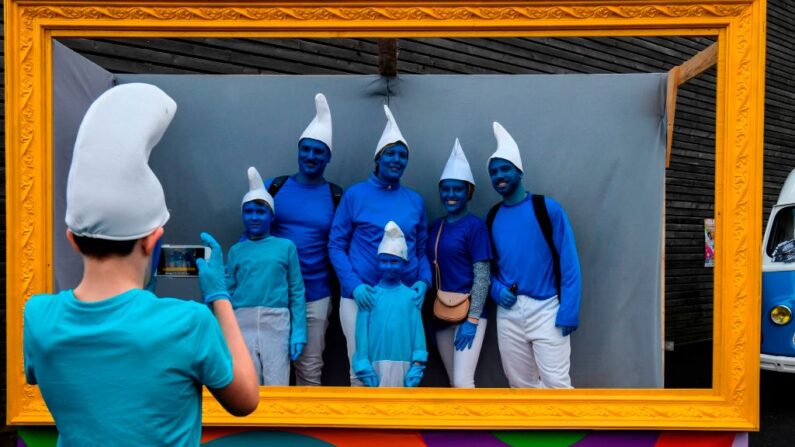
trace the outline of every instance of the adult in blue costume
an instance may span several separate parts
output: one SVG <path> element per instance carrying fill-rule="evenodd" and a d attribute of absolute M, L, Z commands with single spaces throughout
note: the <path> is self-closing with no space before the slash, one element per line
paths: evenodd
<path fill-rule="evenodd" d="M 421 314 L 414 301 L 415 291 L 402 283 L 401 278 L 408 256 L 408 251 L 403 231 L 391 220 L 384 229 L 384 236 L 378 248 L 378 260 L 381 277 L 374 289 L 374 302 L 371 310 L 359 309 L 356 322 L 356 351 L 353 357 L 353 369 L 366 386 L 395 387 L 415 387 L 420 383 L 427 360 L 425 336 Z"/>
<path fill-rule="evenodd" d="M 229 250 L 227 264 L 227 284 L 238 321 L 261 384 L 287 386 L 289 382 L 290 361 L 299 359 L 306 343 L 306 304 L 304 296 L 305 291 L 296 248 L 290 240 L 270 235 L 270 226 L 276 211 L 272 198 L 265 188 L 261 177 L 253 166 L 248 169 L 249 190 L 242 199 L 242 217 L 246 230 L 247 238 L 233 245 Z"/>
<path fill-rule="evenodd" d="M 297 248 L 301 272 L 305 284 L 307 341 L 302 354 L 294 363 L 296 385 L 315 386 L 320 385 L 326 332 L 332 307 L 331 302 L 333 273 L 328 255 L 328 239 L 336 204 L 342 192 L 341 188 L 324 179 L 324 172 L 332 156 L 332 121 L 329 106 L 324 95 L 320 93 L 315 95 L 316 115 L 298 139 L 298 172 L 291 176 L 284 176 L 266 180 L 265 184 L 280 212 L 274 217 L 270 232 L 275 236 L 291 240 Z"/>
<path fill-rule="evenodd" d="M 551 225 L 551 237 L 555 252 L 551 251 L 531 195 L 526 192 L 522 184 L 523 170 L 519 149 L 515 141 L 500 124 L 495 122 L 493 126 L 498 148 L 488 160 L 488 170 L 492 185 L 503 199 L 496 209 L 490 229 L 495 251 L 497 269 L 492 272 L 491 295 L 498 305 L 497 315 L 498 341 L 503 367 L 511 388 L 571 388 L 570 373 L 570 335 L 579 325 L 578 317 L 581 291 L 581 275 L 574 237 L 567 215 L 557 202 L 549 198 L 543 200 Z M 556 255 L 559 259 L 559 279 L 554 259 Z"/>
<path fill-rule="evenodd" d="M 158 297 L 143 287 L 152 285 L 163 226 L 169 218 L 162 186 L 148 165 L 149 154 L 165 132 L 177 108 L 173 100 L 156 87 L 145 84 L 125 84 L 106 91 L 90 106 L 79 129 L 66 189 L 68 240 L 83 258 L 83 275 L 78 287 L 55 294 L 34 296 L 26 303 L 24 315 L 24 357 L 26 382 L 38 386 L 59 430 L 59 446 L 112 445 L 124 446 L 159 445 L 199 446 L 201 435 L 202 384 L 207 386 L 221 404 L 233 415 L 246 415 L 255 409 L 259 399 L 256 377 L 235 319 L 223 278 L 223 255 L 220 247 L 207 233 L 201 236 L 213 250 L 209 263 L 199 260 L 199 283 L 207 306 L 190 301 Z"/>
<path fill-rule="evenodd" d="M 435 221 L 431 226 L 426 252 L 434 268 L 434 283 L 439 290 L 470 294 L 470 308 L 466 319 L 459 324 L 450 324 L 434 318 L 434 328 L 439 351 L 452 386 L 459 388 L 471 388 L 475 387 L 474 376 L 485 333 L 488 317 L 485 312 L 490 280 L 491 243 L 484 222 L 469 212 L 467 206 L 475 188 L 475 182 L 468 162 L 457 138 L 454 147 L 440 179 L 439 190 L 441 201 L 448 214 Z"/>
<path fill-rule="evenodd" d="M 427 221 L 422 198 L 418 193 L 402 185 L 400 180 L 408 161 L 409 153 L 408 144 L 399 129 L 389 108 L 384 105 L 387 123 L 375 151 L 375 172 L 365 181 L 351 186 L 341 200 L 333 222 L 329 239 L 329 255 L 341 285 L 340 322 L 345 336 L 349 361 L 354 354 L 356 316 L 358 307 L 371 310 L 374 299 L 374 286 L 380 279 L 377 255 L 377 249 L 383 235 L 383 229 L 387 222 L 394 221 L 404 232 L 408 249 L 408 260 L 401 281 L 415 291 L 415 301 L 420 308 L 431 279 L 431 272 L 425 253 L 427 237 Z M 351 367 L 350 374 L 352 386 L 362 386 Z"/>

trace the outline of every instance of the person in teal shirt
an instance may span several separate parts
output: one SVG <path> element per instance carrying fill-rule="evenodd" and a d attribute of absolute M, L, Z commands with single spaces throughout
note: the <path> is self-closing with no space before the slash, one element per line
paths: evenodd
<path fill-rule="evenodd" d="M 414 299 L 416 292 L 402 283 L 401 279 L 408 260 L 408 252 L 405 238 L 398 225 L 391 221 L 385 226 L 385 234 L 379 247 L 377 256 L 381 279 L 374 288 L 372 309 L 368 310 L 360 309 L 356 321 L 356 348 L 353 358 L 353 370 L 365 386 L 376 387 L 414 387 L 420 384 L 427 359 L 425 336 L 420 311 L 416 306 Z"/>
<path fill-rule="evenodd" d="M 135 83 L 115 87 L 102 94 L 87 111 L 78 133 L 66 188 L 67 238 L 83 259 L 83 276 L 75 289 L 31 297 L 25 305 L 23 344 L 25 377 L 29 384 L 38 386 L 59 431 L 58 446 L 199 446 L 201 438 L 202 385 L 206 385 L 225 409 L 238 417 L 254 412 L 259 400 L 256 377 L 224 285 L 223 253 L 211 235 L 202 234 L 202 241 L 213 250 L 209 263 L 199 259 L 199 283 L 206 305 L 190 301 L 158 297 L 143 287 L 151 288 L 163 229 L 169 217 L 162 186 L 148 165 L 149 154 L 167 128 L 177 108 L 173 100 L 154 85 Z"/>
<path fill-rule="evenodd" d="M 248 173 L 250 190 L 244 197 L 242 203 L 242 216 L 247 238 L 230 247 L 227 262 L 227 287 L 231 294 L 236 316 L 262 385 L 289 385 L 290 360 L 296 361 L 300 356 L 307 341 L 307 325 L 305 291 L 296 246 L 292 241 L 270 235 L 270 225 L 274 216 L 273 199 L 264 187 L 263 181 L 255 168 L 250 167 Z"/>

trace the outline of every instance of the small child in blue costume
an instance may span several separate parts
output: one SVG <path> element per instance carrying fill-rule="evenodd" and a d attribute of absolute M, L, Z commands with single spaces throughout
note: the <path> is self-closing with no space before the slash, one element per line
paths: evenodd
<path fill-rule="evenodd" d="M 255 168 L 250 167 L 248 173 L 250 190 L 242 199 L 242 216 L 248 238 L 233 245 L 229 251 L 227 263 L 227 285 L 238 322 L 252 358 L 261 385 L 289 385 L 290 360 L 299 359 L 307 340 L 305 291 L 296 247 L 291 240 L 270 236 L 270 225 L 274 216 L 273 198 L 265 189 L 262 179 Z"/>
<path fill-rule="evenodd" d="M 420 312 L 413 300 L 416 292 L 401 282 L 401 277 L 408 258 L 405 237 L 398 225 L 391 221 L 386 224 L 384 236 L 378 248 L 378 266 L 382 276 L 379 282 L 374 288 L 374 304 L 371 310 L 359 309 L 356 321 L 356 349 L 353 358 L 353 370 L 366 387 L 415 387 L 420 383 L 427 359 L 425 336 Z"/>

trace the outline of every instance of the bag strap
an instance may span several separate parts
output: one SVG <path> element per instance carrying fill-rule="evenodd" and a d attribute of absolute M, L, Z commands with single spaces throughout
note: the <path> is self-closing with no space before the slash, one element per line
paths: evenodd
<path fill-rule="evenodd" d="M 341 200 L 343 193 L 343 189 L 338 185 L 329 181 L 329 185 L 332 198 L 334 212 L 336 210 Z"/>
<path fill-rule="evenodd" d="M 489 235 L 489 240 L 491 245 L 492 251 L 492 266 L 493 272 L 497 264 L 497 260 L 498 254 L 496 248 L 492 231 L 493 223 L 500 208 L 503 202 L 499 202 L 491 207 L 487 215 L 485 223 L 487 227 Z"/>
<path fill-rule="evenodd" d="M 274 178 L 271 184 L 268 188 L 268 193 L 274 198 L 278 192 L 286 182 L 289 176 L 285 176 L 281 176 Z"/>
<path fill-rule="evenodd" d="M 437 234 L 434 247 L 434 266 L 436 274 L 436 287 L 437 291 L 441 289 L 440 283 L 441 283 L 440 277 L 440 273 L 438 253 L 438 247 L 443 226 L 446 219 L 442 218 L 440 224 Z"/>
<path fill-rule="evenodd" d="M 549 248 L 553 261 L 553 266 L 558 296 L 560 301 L 561 281 L 561 270 L 559 254 L 554 245 L 552 223 L 546 205 L 544 196 L 533 194 L 532 201 L 535 215 L 545 240 Z"/>

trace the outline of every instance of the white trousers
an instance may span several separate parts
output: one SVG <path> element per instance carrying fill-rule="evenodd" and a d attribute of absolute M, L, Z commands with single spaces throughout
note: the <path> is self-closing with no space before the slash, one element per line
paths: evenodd
<path fill-rule="evenodd" d="M 458 388 L 475 388 L 474 377 L 487 326 L 487 319 L 479 319 L 474 341 L 471 348 L 460 351 L 455 349 L 454 341 L 458 329 L 460 325 L 450 325 L 449 327 L 436 331 L 436 337 L 438 349 L 452 386 Z"/>
<path fill-rule="evenodd" d="M 563 336 L 560 328 L 555 327 L 555 321 L 559 306 L 558 298 L 554 297 L 544 300 L 537 300 L 524 295 L 519 295 L 516 303 L 508 310 L 498 305 L 497 318 L 498 343 L 503 367 L 511 388 L 571 388 L 569 373 L 570 365 L 570 336 Z"/>
<path fill-rule="evenodd" d="M 383 360 L 373 362 L 373 367 L 379 380 L 379 387 L 405 387 L 405 377 L 412 363 L 408 362 Z"/>
<path fill-rule="evenodd" d="M 323 364 L 323 353 L 325 346 L 325 336 L 329 323 L 329 316 L 331 311 L 330 296 L 319 300 L 306 303 L 307 329 L 307 342 L 299 359 L 294 362 L 296 385 L 301 386 L 317 386 L 321 385 L 321 376 Z"/>
<path fill-rule="evenodd" d="M 290 321 L 290 313 L 288 308 L 247 307 L 239 308 L 234 311 L 245 342 L 250 354 L 261 385 L 285 386 L 289 385 L 290 360 L 289 355 Z"/>
<path fill-rule="evenodd" d="M 343 297 L 340 300 L 340 308 L 339 312 L 341 327 L 346 340 L 346 345 L 350 368 L 349 370 L 351 386 L 363 386 L 363 384 L 356 376 L 352 368 L 352 358 L 355 352 L 356 346 L 355 334 L 356 332 L 356 320 L 358 312 L 358 307 L 353 299 Z"/>

